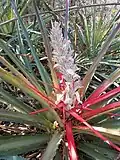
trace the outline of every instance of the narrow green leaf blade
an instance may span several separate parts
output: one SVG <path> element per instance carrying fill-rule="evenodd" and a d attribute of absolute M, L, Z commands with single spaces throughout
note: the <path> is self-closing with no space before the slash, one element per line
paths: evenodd
<path fill-rule="evenodd" d="M 13 155 L 25 153 L 29 151 L 36 150 L 34 149 L 39 149 L 40 147 L 48 142 L 50 138 L 50 136 L 46 134 L 42 135 L 44 134 L 39 134 L 39 135 L 19 136 L 0 136 L 0 156 Z"/>
<path fill-rule="evenodd" d="M 98 55 L 95 59 L 92 65 L 85 76 L 83 80 L 83 93 L 82 97 L 84 95 L 88 87 L 88 85 L 89 85 L 92 78 L 99 63 L 104 55 L 108 49 L 109 45 L 111 44 L 113 39 L 118 32 L 120 28 L 120 23 L 119 23 L 115 26 L 114 27 L 111 32 L 111 33 L 106 40 L 98 54 Z"/>
<path fill-rule="evenodd" d="M 11 94 L 0 87 L 0 95 L 2 95 L 3 96 L 5 101 L 15 107 L 17 111 L 27 113 L 34 111 L 33 110 L 31 107 L 19 100 L 14 96 L 11 95 Z"/>
<path fill-rule="evenodd" d="M 52 51 L 49 40 L 47 33 L 47 31 L 44 21 L 42 17 L 39 13 L 39 11 L 36 3 L 35 2 L 34 0 L 33 3 L 35 10 L 36 15 L 38 22 L 39 27 L 42 34 L 43 40 L 44 40 L 45 48 L 48 59 L 48 61 L 50 69 L 53 82 L 55 87 L 58 88 L 59 88 L 58 83 L 57 76 L 53 66 L 54 65 L 52 61 Z"/>
<path fill-rule="evenodd" d="M 39 118 L 38 120 L 36 116 L 32 116 L 25 114 L 24 114 L 17 112 L 9 111 L 2 109 L 0 111 L 0 120 L 3 121 L 7 121 L 20 123 L 24 123 L 35 126 L 39 126 L 39 125 L 41 122 Z"/>
<path fill-rule="evenodd" d="M 52 91 L 50 86 L 46 85 L 49 84 L 51 84 L 51 80 L 49 75 L 44 67 L 41 63 L 38 56 L 37 55 L 31 41 L 29 37 L 29 35 L 25 26 L 24 25 L 22 20 L 17 10 L 17 8 L 13 0 L 11 0 L 12 5 L 14 12 L 16 16 L 17 17 L 22 29 L 23 29 L 23 31 L 29 46 L 31 50 L 31 53 L 34 58 L 35 61 L 40 74 L 42 79 L 44 83 L 45 89 L 46 87 L 46 92 L 49 94 L 51 94 L 51 90 Z"/>
<path fill-rule="evenodd" d="M 47 148 L 43 155 L 42 160 L 50 160 L 54 158 L 52 157 L 54 157 L 59 144 L 60 144 L 60 143 L 62 139 L 63 133 L 59 133 L 58 130 L 53 136 L 49 143 L 48 144 Z"/>
<path fill-rule="evenodd" d="M 80 150 L 92 157 L 96 160 L 111 160 L 109 159 L 98 152 L 94 150 L 96 149 L 93 149 L 83 144 L 81 144 L 79 148 L 79 150 Z"/>
<path fill-rule="evenodd" d="M 92 94 L 88 97 L 86 101 L 87 101 L 92 98 L 92 99 L 99 96 L 99 95 L 103 93 L 103 91 L 104 91 L 112 84 L 113 84 L 116 79 L 120 78 L 120 68 L 116 69 L 109 77 L 109 78 L 104 81 Z"/>
<path fill-rule="evenodd" d="M 15 55 L 9 48 L 7 44 L 4 40 L 0 39 L 0 46 L 10 58 L 16 65 L 20 70 L 32 83 L 33 84 L 36 86 L 37 86 L 38 89 L 43 92 L 43 90 L 40 86 L 37 81 L 31 74 L 30 72 L 29 74 L 29 71 L 27 69 L 20 61 Z"/>
<path fill-rule="evenodd" d="M 3 156 L 5 157 L 0 157 L 1 160 L 26 160 L 26 159 L 20 156 Z"/>

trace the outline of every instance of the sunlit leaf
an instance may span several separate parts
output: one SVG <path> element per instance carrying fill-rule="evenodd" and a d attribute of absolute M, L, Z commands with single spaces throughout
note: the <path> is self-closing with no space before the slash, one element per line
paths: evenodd
<path fill-rule="evenodd" d="M 48 144 L 48 145 L 42 157 L 42 160 L 48 160 L 53 159 L 54 155 L 55 157 L 56 151 L 57 150 L 60 143 L 62 139 L 63 133 L 60 133 L 56 132 L 53 136 L 49 143 Z"/>

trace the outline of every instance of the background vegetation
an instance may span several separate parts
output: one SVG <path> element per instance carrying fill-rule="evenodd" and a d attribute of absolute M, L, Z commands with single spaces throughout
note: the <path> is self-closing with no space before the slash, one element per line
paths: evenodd
<path fill-rule="evenodd" d="M 33 158 L 46 160 L 54 159 L 75 160 L 79 159 L 88 160 L 119 160 L 120 142 L 120 33 L 119 35 L 120 27 L 120 10 L 119 12 L 120 3 L 116 1 L 111 2 L 94 0 L 90 1 L 74 0 L 69 4 L 67 0 L 65 1 L 54 0 L 50 1 L 15 0 L 1 0 L 0 3 L 0 109 L 0 155 L 2 159 L 23 159 L 23 157 L 29 159 Z M 71 47 L 74 51 L 73 55 L 76 63 L 79 68 L 77 72 L 81 78 L 82 86 L 79 90 L 80 98 L 83 103 L 79 114 L 73 110 L 67 111 L 61 108 L 65 104 L 56 104 L 56 100 L 57 94 L 61 92 L 59 85 L 60 80 L 53 66 L 51 40 L 50 41 L 51 23 L 55 21 L 60 22 L 63 34 L 68 36 L 71 43 Z M 76 158 L 72 153 L 74 149 Z"/>

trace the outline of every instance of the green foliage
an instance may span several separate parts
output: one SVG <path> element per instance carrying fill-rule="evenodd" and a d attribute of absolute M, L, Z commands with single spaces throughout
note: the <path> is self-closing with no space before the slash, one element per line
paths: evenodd
<path fill-rule="evenodd" d="M 23 158 L 20 156 L 8 156 L 4 157 L 0 157 L 0 159 L 5 160 L 25 160 L 25 158 Z"/>
<path fill-rule="evenodd" d="M 46 144 L 50 137 L 49 136 L 49 135 L 42 134 L 40 135 L 32 135 L 26 136 L 28 135 L 24 136 L 5 136 L 0 137 L 0 144 L 1 142 L 0 149 L 0 156 L 13 155 L 24 153 L 26 153 L 26 152 L 34 150 L 39 148 L 43 146 L 42 145 Z"/>
<path fill-rule="evenodd" d="M 61 22 L 64 14 L 62 10 L 56 11 L 53 10 L 53 5 L 44 1 L 39 2 L 30 0 L 18 1 L 11 0 L 11 1 L 0 2 L 0 17 L 1 21 L 0 26 L 0 89 L 0 102 L 1 106 L 0 113 L 0 121 L 5 123 L 4 128 L 1 124 L 1 126 L 6 135 L 2 134 L 0 137 L 0 155 L 3 159 L 10 160 L 14 159 L 19 160 L 24 158 L 13 155 L 23 154 L 39 149 L 39 152 L 43 160 L 58 159 L 58 160 L 64 157 L 65 160 L 72 159 L 76 153 L 77 149 L 78 158 L 82 159 L 95 160 L 99 159 L 106 160 L 112 160 L 117 158 L 120 148 L 120 111 L 120 88 L 119 84 L 120 72 L 119 50 L 120 48 L 119 35 L 120 25 L 118 12 L 108 21 L 105 20 L 104 13 L 100 12 L 97 12 L 95 7 L 90 9 L 90 13 L 88 15 L 88 9 L 78 10 L 73 10 L 70 12 L 69 25 L 71 31 L 68 34 L 71 41 L 71 45 L 74 49 L 76 60 L 82 71 L 77 71 L 81 77 L 81 81 L 82 87 L 79 88 L 79 94 L 82 104 L 75 104 L 80 110 L 79 114 L 75 109 L 69 110 L 65 109 L 66 105 L 64 102 L 57 103 L 56 101 L 59 95 L 64 95 L 64 91 L 60 88 L 61 80 L 57 75 L 52 56 L 52 49 L 50 39 L 49 39 L 51 24 L 50 22 L 56 20 Z M 65 35 L 67 34 L 68 20 L 68 13 L 66 9 Z M 35 12 L 34 16 L 29 14 L 25 17 L 20 17 L 31 12 L 31 7 Z M 5 131 L 13 129 L 15 133 L 11 135 Z M 64 21 L 60 26 L 64 29 Z M 10 121 L 10 126 L 5 125 Z M 20 126 L 27 128 L 22 130 Z M 29 127 L 35 127 L 34 131 Z M 27 134 L 26 130 L 30 130 Z M 14 157 L 7 157 L 10 155 Z M 69 7 L 67 3 L 66 7 Z"/>

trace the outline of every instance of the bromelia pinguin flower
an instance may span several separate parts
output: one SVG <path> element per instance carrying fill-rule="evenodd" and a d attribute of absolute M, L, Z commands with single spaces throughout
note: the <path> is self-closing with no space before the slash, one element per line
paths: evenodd
<path fill-rule="evenodd" d="M 50 34 L 52 49 L 53 47 L 53 59 L 55 63 L 55 66 L 54 66 L 62 76 L 61 77 L 61 82 L 62 84 L 64 80 L 65 81 L 64 85 L 64 89 L 62 93 L 62 94 L 57 95 L 57 103 L 61 101 L 62 99 L 67 106 L 67 110 L 74 108 L 75 104 L 75 102 L 80 103 L 81 103 L 78 91 L 79 87 L 80 89 L 81 83 L 80 77 L 76 72 L 78 69 L 75 63 L 75 61 L 73 57 L 73 50 L 71 49 L 71 45 L 70 40 L 66 39 L 65 40 L 62 33 L 62 29 L 60 27 L 60 23 L 56 22 L 54 22 L 53 24 L 52 22 L 51 36 Z"/>

